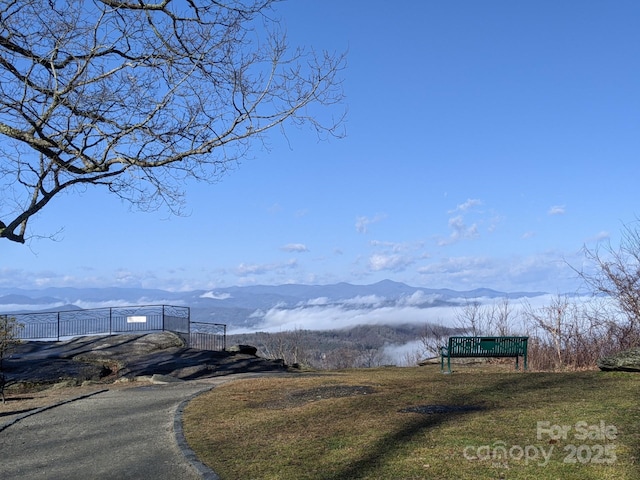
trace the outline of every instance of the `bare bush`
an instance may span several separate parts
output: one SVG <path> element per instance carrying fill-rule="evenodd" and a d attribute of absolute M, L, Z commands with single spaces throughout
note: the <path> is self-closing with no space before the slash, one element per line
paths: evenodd
<path fill-rule="evenodd" d="M 427 324 L 424 329 L 424 331 L 420 337 L 420 341 L 422 346 L 422 351 L 419 360 L 425 357 L 429 358 L 439 356 L 441 351 L 442 346 L 446 345 L 448 336 L 451 332 L 451 329 L 438 324 Z M 409 362 L 411 358 L 407 358 L 407 362 Z"/>
<path fill-rule="evenodd" d="M 257 337 L 261 352 L 266 358 L 281 359 L 288 365 L 299 364 L 307 365 L 311 363 L 306 344 L 303 331 L 296 329 L 296 330 L 271 333 L 260 333 Z"/>
<path fill-rule="evenodd" d="M 543 370 L 585 369 L 594 368 L 598 359 L 621 350 L 624 341 L 618 329 L 616 317 L 617 308 L 611 302 L 598 297 L 586 302 L 583 298 L 573 299 L 567 296 L 555 296 L 548 305 L 535 309 L 527 306 L 524 312 L 530 337 L 530 364 L 533 368 Z"/>
<path fill-rule="evenodd" d="M 373 368 L 382 366 L 391 362 L 390 358 L 385 353 L 383 348 L 377 348 L 372 346 L 361 349 L 359 354 L 356 359 L 355 368 Z"/>
<path fill-rule="evenodd" d="M 457 311 L 456 316 L 457 326 L 471 336 L 505 336 L 516 335 L 515 317 L 513 308 L 508 298 L 504 297 L 488 305 L 483 305 L 479 302 L 475 301 L 468 301 L 461 307 Z"/>
<path fill-rule="evenodd" d="M 618 306 L 618 313 L 609 307 L 603 312 L 608 333 L 617 349 L 622 350 L 640 345 L 640 221 L 623 227 L 621 242 L 617 248 L 608 243 L 602 243 L 592 249 L 583 248 L 587 260 L 591 262 L 593 270 L 582 269 L 577 272 L 591 290 L 594 295 L 609 298 Z"/>
<path fill-rule="evenodd" d="M 483 315 L 483 311 L 480 302 L 467 300 L 463 306 L 457 309 L 455 317 L 458 326 L 464 330 L 469 336 L 481 336 L 486 334 L 491 330 L 491 326 L 487 324 L 487 318 Z"/>

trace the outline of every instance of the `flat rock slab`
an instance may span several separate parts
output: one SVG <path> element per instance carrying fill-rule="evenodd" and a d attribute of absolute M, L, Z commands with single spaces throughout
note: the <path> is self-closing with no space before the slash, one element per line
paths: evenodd
<path fill-rule="evenodd" d="M 240 373 L 286 371 L 286 367 L 282 361 L 270 360 L 251 355 L 222 351 L 210 351 L 185 348 L 180 337 L 169 332 L 147 334 L 83 337 L 62 342 L 26 342 L 17 346 L 4 361 L 4 370 L 11 383 L 56 383 L 67 380 L 84 381 L 112 381 L 121 377 L 133 378 L 144 376 L 163 375 L 188 380 Z"/>

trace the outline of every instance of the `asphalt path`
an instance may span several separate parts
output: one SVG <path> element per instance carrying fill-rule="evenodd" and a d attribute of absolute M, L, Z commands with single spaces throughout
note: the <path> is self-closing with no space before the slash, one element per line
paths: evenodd
<path fill-rule="evenodd" d="M 164 480 L 217 479 L 215 473 L 199 463 L 182 438 L 180 411 L 189 399 L 231 378 L 226 377 L 199 381 L 173 382 L 165 384 L 144 384 L 136 387 L 107 389 L 14 419 L 10 424 L 0 425 L 0 478 L 4 480 L 61 479 L 69 480 L 104 479 L 143 479 Z"/>

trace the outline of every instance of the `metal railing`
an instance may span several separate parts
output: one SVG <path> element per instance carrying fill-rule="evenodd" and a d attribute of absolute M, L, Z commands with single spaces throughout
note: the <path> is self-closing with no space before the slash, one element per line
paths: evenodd
<path fill-rule="evenodd" d="M 19 326 L 16 331 L 16 337 L 21 340 L 59 340 L 81 336 L 130 333 L 144 333 L 156 331 L 171 331 L 185 338 L 189 347 L 210 350 L 224 350 L 226 346 L 226 325 L 190 321 L 190 307 L 163 305 L 138 306 L 108 307 L 103 308 L 49 312 L 0 314 L 2 316 L 14 318 Z"/>
<path fill-rule="evenodd" d="M 201 322 L 191 322 L 191 328 L 188 341 L 190 347 L 202 350 L 226 350 L 226 325 Z"/>

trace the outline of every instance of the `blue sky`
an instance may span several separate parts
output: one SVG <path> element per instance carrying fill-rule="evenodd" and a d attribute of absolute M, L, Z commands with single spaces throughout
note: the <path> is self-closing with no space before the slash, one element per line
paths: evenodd
<path fill-rule="evenodd" d="M 251 156 L 217 185 L 187 184 L 187 217 L 137 212 L 100 189 L 58 198 L 33 221 L 33 230 L 46 236 L 57 232 L 56 241 L 35 238 L 27 245 L 1 244 L 0 287 L 93 286 L 135 286 L 181 290 L 255 284 L 352 282 L 366 285 L 387 278 L 418 286 L 464 290 L 480 287 L 509 291 L 541 290 L 556 293 L 576 290 L 578 283 L 569 265 L 582 266 L 581 247 L 603 240 L 617 243 L 622 226 L 636 220 L 640 147 L 640 3 L 633 1 L 481 1 L 378 1 L 309 0 L 284 2 L 276 8 L 287 25 L 289 44 L 349 52 L 343 76 L 347 110 L 346 138 L 321 142 L 308 130 L 287 129 L 287 141 L 274 131 L 268 149 L 256 144 Z"/>

